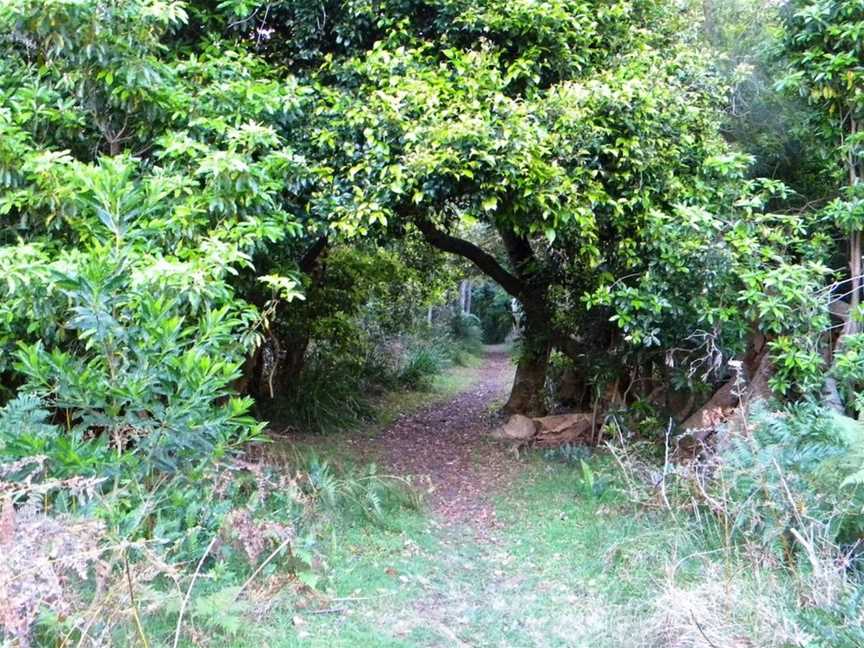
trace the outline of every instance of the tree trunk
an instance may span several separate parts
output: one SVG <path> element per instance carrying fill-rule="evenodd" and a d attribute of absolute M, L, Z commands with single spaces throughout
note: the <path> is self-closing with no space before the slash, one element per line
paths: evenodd
<path fill-rule="evenodd" d="M 861 259 L 862 255 L 861 240 L 861 231 L 853 231 L 850 236 L 850 258 L 849 265 L 852 282 L 852 289 L 850 303 L 850 317 L 846 327 L 850 334 L 856 334 L 859 329 L 858 322 L 856 318 L 858 314 L 858 309 L 860 302 L 861 274 Z"/>
<path fill-rule="evenodd" d="M 518 362 L 514 381 L 510 396 L 503 410 L 509 414 L 523 414 L 529 416 L 541 416 L 546 413 L 545 396 L 546 375 L 549 361 L 550 349 L 547 344 L 544 349 L 523 353 Z"/>
<path fill-rule="evenodd" d="M 859 334 L 860 327 L 857 317 L 861 298 L 862 234 L 861 230 L 853 230 L 849 236 L 849 266 L 851 287 L 848 308 L 840 298 L 829 303 L 831 314 L 842 321 L 843 325 L 835 340 L 829 336 L 824 358 L 828 367 L 823 390 L 824 403 L 830 408 L 838 413 L 845 414 L 845 405 L 836 379 L 831 373 L 837 351 L 842 347 L 844 336 Z M 854 188 L 860 181 L 859 162 L 850 148 L 846 162 L 849 186 Z M 858 121 L 850 115 L 849 120 L 850 135 L 854 137 L 859 131 Z"/>
<path fill-rule="evenodd" d="M 289 305 L 297 315 L 293 328 L 289 332 L 273 330 L 268 331 L 264 343 L 249 357 L 244 365 L 243 376 L 237 383 L 242 388 L 241 393 L 246 393 L 259 400 L 270 400 L 291 390 L 296 388 L 301 373 L 305 365 L 306 354 L 311 342 L 309 323 L 302 312 L 309 307 L 309 300 Z M 325 281 L 326 258 L 329 248 L 329 242 L 326 236 L 322 236 L 308 248 L 298 263 L 298 270 L 309 277 L 307 292 L 313 291 Z M 280 304 L 280 309 L 285 307 Z"/>
<path fill-rule="evenodd" d="M 544 329 L 546 320 L 541 312 L 526 311 L 524 319 L 525 323 L 522 340 L 522 347 L 510 396 L 503 410 L 510 414 L 522 414 L 530 416 L 543 416 L 546 412 L 545 385 L 551 350 L 551 343 Z"/>
<path fill-rule="evenodd" d="M 538 274 L 538 264 L 528 239 L 506 226 L 500 225 L 498 229 L 508 254 L 513 273 L 504 268 L 494 257 L 469 241 L 451 235 L 420 215 L 409 210 L 414 222 L 428 243 L 442 251 L 459 255 L 470 260 L 483 272 L 521 303 L 523 311 L 522 355 L 518 363 L 512 392 L 504 409 L 508 412 L 535 415 L 545 413 L 545 381 L 551 351 L 550 314 L 548 303 L 549 281 Z"/>
<path fill-rule="evenodd" d="M 836 331 L 839 325 L 839 331 L 836 335 L 829 333 L 823 357 L 827 369 L 825 373 L 825 380 L 822 394 L 824 403 L 831 409 L 840 414 L 845 414 L 845 407 L 836 378 L 831 373 L 837 352 L 841 349 L 844 336 L 851 334 L 853 323 L 849 304 L 839 298 L 835 299 L 831 298 L 828 307 L 831 317 L 831 331 Z"/>
<path fill-rule="evenodd" d="M 705 37 L 709 44 L 714 46 L 718 45 L 718 34 L 713 0 L 703 0 L 702 4 L 703 16 L 703 28 Z"/>
<path fill-rule="evenodd" d="M 311 342 L 309 329 L 305 328 L 283 341 L 284 348 L 276 379 L 276 383 L 274 393 L 286 394 L 295 392 L 298 388 L 301 374 L 305 366 L 307 353 Z"/>

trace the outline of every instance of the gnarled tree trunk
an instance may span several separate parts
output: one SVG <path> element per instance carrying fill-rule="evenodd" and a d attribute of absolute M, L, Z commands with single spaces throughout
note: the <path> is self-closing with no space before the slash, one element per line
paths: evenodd
<path fill-rule="evenodd" d="M 511 414 L 517 413 L 532 416 L 541 416 L 546 413 L 544 394 L 549 355 L 548 348 L 545 353 L 525 355 L 519 359 L 514 382 L 509 399 L 504 407 L 504 411 Z"/>
<path fill-rule="evenodd" d="M 545 412 L 545 384 L 553 337 L 548 329 L 551 321 L 547 298 L 549 283 L 539 272 L 539 265 L 528 239 L 502 224 L 498 230 L 506 248 L 512 270 L 505 269 L 494 257 L 471 242 L 451 235 L 420 215 L 412 212 L 414 222 L 428 243 L 439 250 L 458 255 L 470 260 L 482 271 L 521 303 L 524 318 L 522 336 L 523 350 L 518 364 L 512 392 L 504 409 L 510 413 L 539 415 Z"/>
<path fill-rule="evenodd" d="M 551 344 L 544 337 L 542 329 L 542 321 L 538 322 L 535 315 L 526 315 L 526 324 L 524 332 L 522 351 L 519 358 L 512 390 L 504 411 L 511 414 L 524 414 L 530 416 L 540 416 L 546 413 L 545 386 L 551 350 Z"/>

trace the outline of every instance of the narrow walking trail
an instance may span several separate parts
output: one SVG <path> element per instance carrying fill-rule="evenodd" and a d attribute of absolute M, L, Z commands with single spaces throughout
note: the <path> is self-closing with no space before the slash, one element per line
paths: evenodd
<path fill-rule="evenodd" d="M 373 440 L 371 450 L 379 456 L 385 472 L 412 477 L 419 485 L 428 487 L 428 501 L 433 512 L 445 523 L 471 523 L 481 529 L 495 527 L 495 514 L 491 498 L 520 467 L 518 463 L 504 448 L 490 442 L 487 434 L 497 415 L 497 411 L 507 394 L 513 378 L 513 365 L 506 347 L 489 347 L 475 384 L 450 400 L 434 404 L 400 417 L 380 435 Z"/>
<path fill-rule="evenodd" d="M 621 543 L 628 537 L 645 535 L 630 507 L 606 497 L 586 496 L 578 472 L 568 465 L 551 463 L 536 456 L 518 458 L 487 436 L 512 383 L 514 368 L 506 348 L 489 347 L 470 384 L 451 397 L 404 413 L 377 433 L 362 432 L 339 442 L 354 460 L 377 462 L 381 473 L 408 477 L 426 493 L 427 512 L 402 509 L 392 512 L 387 529 L 356 523 L 340 528 L 339 540 L 327 557 L 326 600 L 310 602 L 294 609 L 294 628 L 261 637 L 260 644 L 288 648 L 455 648 L 644 648 L 633 628 L 645 615 L 644 605 L 625 596 L 611 596 L 635 580 L 635 592 L 644 592 L 636 566 L 650 553 L 642 544 L 632 550 Z"/>

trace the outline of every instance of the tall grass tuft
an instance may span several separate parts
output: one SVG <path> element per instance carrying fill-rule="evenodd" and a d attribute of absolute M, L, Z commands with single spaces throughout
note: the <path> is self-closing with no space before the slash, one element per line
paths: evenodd
<path fill-rule="evenodd" d="M 429 388 L 431 377 L 441 373 L 451 362 L 442 350 L 432 346 L 419 346 L 408 351 L 407 357 L 404 365 L 399 373 L 399 381 L 402 386 L 411 389 L 422 389 Z"/>
<path fill-rule="evenodd" d="M 326 358 L 314 355 L 308 359 L 301 376 L 300 384 L 271 403 L 263 404 L 261 414 L 272 421 L 273 425 L 284 430 L 318 433 L 327 433 L 351 428 L 361 423 L 374 420 L 375 410 L 365 385 L 367 381 L 361 370 L 351 365 L 333 363 Z"/>

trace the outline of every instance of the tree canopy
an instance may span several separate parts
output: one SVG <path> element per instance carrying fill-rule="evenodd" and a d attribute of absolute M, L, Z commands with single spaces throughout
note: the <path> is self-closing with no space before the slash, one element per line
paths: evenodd
<path fill-rule="evenodd" d="M 279 384 L 294 384 L 323 304 L 303 303 L 334 249 L 429 247 L 466 260 L 517 300 L 521 310 L 522 352 L 509 410 L 542 411 L 550 353 L 560 353 L 582 373 L 594 392 L 619 382 L 668 380 L 669 352 L 673 369 L 705 363 L 720 372 L 757 332 L 779 349 L 801 328 L 786 316 L 801 307 L 782 285 L 823 281 L 837 252 L 818 216 L 771 214 L 798 199 L 777 180 L 752 178 L 753 156 L 724 137 L 737 80 L 686 34 L 690 14 L 663 2 L 381 2 L 220 3 L 63 1 L 44 3 L 21 1 L 3 3 L 2 146 L 5 294 L 2 368 L 12 389 L 27 384 L 54 398 L 70 372 L 102 387 L 97 395 L 62 396 L 77 411 L 124 413 L 148 386 L 167 380 L 147 353 L 160 347 L 178 362 L 217 362 L 202 372 L 220 376 L 218 393 L 257 364 L 266 338 L 297 349 Z M 850 159 L 857 154 L 857 3 L 801 2 L 784 9 L 789 73 L 782 88 L 799 88 L 823 114 L 824 132 Z M 827 208 L 856 241 L 855 197 L 843 194 Z M 817 371 L 820 341 L 795 340 L 809 355 L 793 373 Z M 712 14 L 708 36 L 721 41 L 722 18 Z M 156 332 L 137 329 L 146 321 L 177 322 Z M 804 377 L 774 382 L 783 393 Z M 132 339 L 149 349 L 129 354 Z M 235 400 L 237 414 L 251 402 Z"/>

